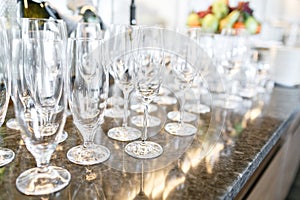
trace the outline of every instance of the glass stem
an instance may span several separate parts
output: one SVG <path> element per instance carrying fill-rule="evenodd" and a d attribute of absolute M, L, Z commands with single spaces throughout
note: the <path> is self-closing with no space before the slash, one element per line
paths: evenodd
<path fill-rule="evenodd" d="M 141 138 L 143 142 L 145 142 L 147 138 L 148 132 L 148 127 L 147 129 L 148 125 L 148 119 L 149 115 L 148 110 L 148 103 L 144 103 L 144 114 L 143 125 L 143 129 Z"/>
<path fill-rule="evenodd" d="M 45 152 L 41 152 L 40 154 L 35 156 L 35 159 L 40 172 L 43 173 L 43 172 L 47 172 L 49 169 L 48 167 L 50 162 L 51 156 L 54 151 L 55 150 L 46 150 Z"/>
<path fill-rule="evenodd" d="M 144 164 L 142 160 L 142 169 L 141 173 L 140 188 L 140 193 L 141 195 L 144 191 Z"/>
<path fill-rule="evenodd" d="M 128 112 L 129 96 L 129 92 L 125 90 L 124 92 L 123 90 L 124 98 L 124 109 L 123 122 L 122 126 L 126 128 L 128 124 Z"/>
<path fill-rule="evenodd" d="M 94 140 L 95 132 L 96 132 L 95 128 L 91 128 L 87 130 L 83 130 L 86 131 L 82 134 L 83 138 L 83 145 L 85 148 L 89 148 L 90 147 L 94 144 Z"/>
<path fill-rule="evenodd" d="M 183 125 L 184 121 L 183 118 L 184 120 L 184 114 L 185 110 L 184 112 L 185 98 L 185 88 L 183 91 L 179 93 L 180 105 L 180 113 L 179 124 L 182 125 Z"/>

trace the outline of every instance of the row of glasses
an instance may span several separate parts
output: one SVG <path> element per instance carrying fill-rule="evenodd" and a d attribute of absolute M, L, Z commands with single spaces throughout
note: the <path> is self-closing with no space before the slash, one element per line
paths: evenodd
<path fill-rule="evenodd" d="M 238 76 L 240 75 L 242 67 L 247 63 L 249 50 L 249 37 L 248 39 L 249 34 L 246 29 L 224 29 L 220 35 L 216 35 L 214 41 L 215 39 L 214 58 L 216 63 L 218 67 L 219 72 L 223 78 L 226 90 L 226 101 L 225 108 L 229 109 L 233 109 L 237 107 L 240 103 L 242 101 L 242 97 L 238 94 L 239 84 Z M 220 95 L 221 100 L 225 96 Z"/>
<path fill-rule="evenodd" d="M 103 121 L 103 115 L 106 104 L 108 85 L 108 72 L 101 63 L 101 40 L 96 38 L 83 38 L 69 39 L 68 46 L 68 54 L 65 53 L 66 45 L 65 24 L 59 20 L 27 19 L 21 19 L 21 38 L 12 38 L 12 79 L 13 93 L 12 98 L 17 119 L 21 129 L 21 135 L 27 148 L 36 159 L 37 167 L 25 171 L 17 178 L 16 183 L 18 190 L 27 195 L 40 195 L 52 193 L 60 190 L 67 186 L 70 181 L 71 175 L 67 170 L 54 166 L 49 166 L 50 158 L 62 136 L 66 119 L 67 103 L 67 95 L 75 124 L 80 131 L 84 139 L 84 144 L 71 148 L 67 154 L 68 159 L 76 164 L 89 165 L 99 163 L 109 158 L 110 152 L 106 147 L 94 144 L 93 139 L 98 127 Z M 66 64 L 66 57 L 68 57 L 68 70 Z"/>
<path fill-rule="evenodd" d="M 203 52 L 196 44 L 190 45 L 191 40 L 186 39 L 175 44 L 172 38 L 167 38 L 175 33 L 160 28 L 146 27 L 138 27 L 136 28 L 130 28 L 129 32 L 123 31 L 123 34 L 119 34 L 114 38 L 110 40 L 112 44 L 109 50 L 113 49 L 110 55 L 111 70 L 110 71 L 118 85 L 121 80 L 123 85 L 130 86 L 134 85 L 138 96 L 141 98 L 144 106 L 143 130 L 140 140 L 128 143 L 125 147 L 125 152 L 131 156 L 137 158 L 154 158 L 160 156 L 163 152 L 162 146 L 155 142 L 148 140 L 149 106 L 158 94 L 161 86 L 164 83 L 169 88 L 173 84 L 175 89 L 179 90 L 181 104 L 179 122 L 168 123 L 165 127 L 166 131 L 173 135 L 184 136 L 194 135 L 197 131 L 197 127 L 184 122 L 185 110 L 184 112 L 185 91 L 190 88 L 196 75 L 200 73 L 204 65 L 205 61 L 208 57 L 202 56 Z M 168 72 L 167 68 L 167 63 L 170 59 L 170 68 Z M 164 80 L 173 80 L 172 83 L 163 81 Z M 168 42 L 165 49 L 165 41 Z M 118 48 L 113 48 L 116 44 Z M 112 128 L 109 132 L 116 129 Z M 167 76 L 173 76 L 168 79 Z M 170 49 L 174 49 L 173 53 Z M 195 63 L 190 63 L 191 60 Z"/>
<path fill-rule="evenodd" d="M 241 85 L 243 82 L 243 73 L 246 76 L 253 76 L 253 70 L 248 67 L 249 61 L 250 44 L 250 40 L 249 34 L 246 29 L 223 29 L 220 34 L 216 34 L 208 32 L 201 28 L 190 28 L 184 31 L 189 37 L 198 42 L 199 45 L 208 53 L 209 57 L 213 59 L 214 63 L 217 67 L 219 73 L 222 75 L 224 84 L 226 87 L 226 93 L 221 93 L 217 96 L 217 100 L 215 101 L 215 105 L 223 107 L 227 109 L 233 109 L 237 107 L 245 96 L 245 92 L 241 91 Z M 203 110 L 208 110 L 203 106 L 201 106 Z M 225 100 L 226 104 L 222 104 Z"/>
<path fill-rule="evenodd" d="M 13 99 L 16 116 L 21 128 L 21 135 L 28 149 L 36 159 L 37 167 L 24 172 L 17 178 L 16 183 L 18 189 L 25 194 L 34 195 L 48 194 L 59 190 L 67 186 L 70 180 L 70 173 L 65 169 L 49 165 L 51 156 L 55 149 L 63 132 L 68 104 L 73 117 L 73 121 L 83 138 L 83 144 L 71 148 L 67 153 L 67 157 L 71 162 L 81 165 L 91 165 L 103 162 L 110 158 L 110 149 L 94 143 L 95 135 L 99 133 L 103 122 L 108 97 L 109 83 L 109 73 L 113 76 L 114 80 L 124 94 L 124 117 L 122 126 L 113 128 L 108 131 L 108 137 L 121 141 L 134 141 L 127 144 L 124 150 L 128 155 L 137 158 L 146 159 L 158 157 L 164 152 L 161 145 L 148 139 L 149 108 L 150 104 L 157 96 L 162 85 L 166 69 L 167 52 L 174 46 L 174 52 L 170 52 L 172 65 L 171 74 L 176 80 L 176 87 L 180 87 L 183 91 L 180 95 L 181 105 L 180 122 L 168 124 L 165 128 L 171 134 L 182 136 L 188 136 L 197 133 L 197 128 L 190 124 L 183 123 L 184 115 L 184 91 L 190 87 L 195 77 L 201 70 L 201 52 L 195 45 L 190 46 L 190 40 L 184 40 L 177 44 L 170 37 L 174 33 L 157 27 L 145 27 L 117 26 L 109 28 L 109 37 L 105 39 L 102 32 L 89 24 L 82 24 L 78 27 L 74 38 L 69 38 L 67 45 L 59 20 L 23 19 L 21 25 L 22 31 L 21 38 L 12 39 L 12 71 Z M 129 93 L 135 89 L 144 106 L 143 131 L 127 126 Z"/>

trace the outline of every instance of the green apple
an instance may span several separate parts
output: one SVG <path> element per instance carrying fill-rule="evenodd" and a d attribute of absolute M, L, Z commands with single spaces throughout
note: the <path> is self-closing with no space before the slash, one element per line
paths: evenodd
<path fill-rule="evenodd" d="M 250 16 L 246 19 L 245 24 L 246 29 L 252 34 L 255 34 L 257 31 L 259 24 L 256 19 L 252 16 Z"/>
<path fill-rule="evenodd" d="M 229 12 L 229 8 L 227 4 L 227 0 L 216 0 L 212 5 L 212 12 L 216 17 L 220 19 L 226 16 Z"/>
<path fill-rule="evenodd" d="M 202 25 L 203 29 L 209 32 L 216 32 L 218 28 L 218 24 L 219 20 L 215 15 L 211 14 L 207 14 L 203 19 L 202 21 Z"/>

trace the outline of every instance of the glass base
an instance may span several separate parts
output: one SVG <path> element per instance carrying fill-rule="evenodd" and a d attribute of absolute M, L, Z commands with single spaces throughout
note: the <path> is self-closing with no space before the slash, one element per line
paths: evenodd
<path fill-rule="evenodd" d="M 149 115 L 148 118 L 147 128 L 148 127 L 155 127 L 160 125 L 161 124 L 161 120 L 157 117 Z M 143 127 L 144 117 L 143 115 L 138 115 L 133 117 L 132 116 L 131 122 L 138 127 Z"/>
<path fill-rule="evenodd" d="M 186 111 L 195 113 L 200 114 L 202 114 L 210 112 L 210 107 L 206 105 L 202 104 L 186 104 L 184 107 Z"/>
<path fill-rule="evenodd" d="M 161 105 L 173 105 L 177 103 L 177 99 L 175 97 L 167 96 L 158 96 L 152 101 L 154 102 Z"/>
<path fill-rule="evenodd" d="M 67 152 L 67 158 L 72 162 L 76 164 L 83 165 L 92 165 L 101 163 L 105 161 L 110 157 L 110 153 L 109 149 L 101 145 L 94 144 L 87 148 L 82 145 L 79 145 L 72 148 Z"/>
<path fill-rule="evenodd" d="M 241 90 L 240 88 L 239 94 L 241 97 L 250 99 L 256 96 L 257 94 L 257 93 L 256 89 L 252 88 L 242 88 Z"/>
<path fill-rule="evenodd" d="M 160 156 L 163 152 L 163 148 L 158 144 L 154 142 L 148 141 L 135 141 L 130 143 L 125 146 L 125 152 L 129 155 L 135 158 L 146 159 L 156 158 L 156 157 Z"/>
<path fill-rule="evenodd" d="M 0 147 L 0 167 L 1 167 L 9 163 L 14 159 L 15 155 L 15 154 L 12 150 L 5 148 Z"/>
<path fill-rule="evenodd" d="M 61 143 L 65 141 L 68 137 L 68 133 L 65 131 L 63 131 L 60 138 L 59 139 L 58 143 Z"/>
<path fill-rule="evenodd" d="M 104 114 L 106 117 L 113 118 L 123 118 L 124 114 L 124 110 L 119 107 L 112 107 L 107 109 L 106 109 Z M 129 114 L 130 114 L 129 110 L 128 113 Z"/>
<path fill-rule="evenodd" d="M 132 110 L 139 113 L 143 113 L 144 111 L 144 105 L 140 104 L 133 104 L 135 105 L 131 105 L 130 109 L 131 107 L 131 111 Z M 158 109 L 159 108 L 155 105 L 151 104 L 150 103 L 148 107 L 148 111 L 149 113 L 154 112 L 156 112 Z"/>
<path fill-rule="evenodd" d="M 220 107 L 224 109 L 234 109 L 238 107 L 241 103 L 243 101 L 242 97 L 236 95 L 232 95 L 232 94 L 227 96 L 222 94 L 218 95 L 217 95 L 215 99 L 213 99 L 213 105 Z"/>
<path fill-rule="evenodd" d="M 140 130 L 130 127 L 117 127 L 110 129 L 108 132 L 108 137 L 109 137 L 116 140 L 121 141 L 132 141 L 137 139 L 141 137 L 141 133 Z"/>
<path fill-rule="evenodd" d="M 197 128 L 194 126 L 190 124 L 182 123 L 184 124 L 176 123 L 169 123 L 165 125 L 165 130 L 169 133 L 173 135 L 180 136 L 189 136 L 193 135 L 197 132 Z"/>
<path fill-rule="evenodd" d="M 6 127 L 7 127 L 14 130 L 20 130 L 20 128 L 18 122 L 15 118 L 13 118 L 9 119 L 6 123 Z"/>
<path fill-rule="evenodd" d="M 111 106 L 115 105 L 119 105 L 120 106 L 124 104 L 124 99 L 122 97 L 118 96 L 113 96 L 107 99 L 107 104 L 109 105 L 113 105 Z"/>
<path fill-rule="evenodd" d="M 188 112 L 184 112 L 183 118 L 183 122 L 191 122 L 197 119 L 197 116 L 194 114 Z M 168 119 L 175 121 L 180 121 L 180 112 L 178 111 L 172 111 L 167 114 Z"/>
<path fill-rule="evenodd" d="M 61 190 L 66 187 L 69 183 L 71 179 L 71 175 L 67 170 L 60 167 L 53 166 L 49 166 L 47 171 L 43 172 L 42 172 L 40 168 L 33 168 L 25 171 L 21 174 L 19 176 L 16 180 L 16 186 L 19 191 L 27 195 L 43 195 L 53 193 Z"/>

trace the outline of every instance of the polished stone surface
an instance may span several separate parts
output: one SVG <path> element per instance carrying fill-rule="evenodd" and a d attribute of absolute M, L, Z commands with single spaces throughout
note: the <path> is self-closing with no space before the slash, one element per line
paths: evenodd
<path fill-rule="evenodd" d="M 13 162 L 0 169 L 0 199 L 83 199 L 170 199 L 174 200 L 191 199 L 233 199 L 252 175 L 277 141 L 287 132 L 295 126 L 299 125 L 299 116 L 297 108 L 300 103 L 300 90 L 296 88 L 285 88 L 275 87 L 272 93 L 263 95 L 254 100 L 245 100 L 238 109 L 225 111 L 220 109 L 214 109 L 209 113 L 201 114 L 199 119 L 193 123 L 201 130 L 195 136 L 185 137 L 177 137 L 166 134 L 162 128 L 168 119 L 164 117 L 166 113 L 174 108 L 161 107 L 154 115 L 161 117 L 164 121 L 160 127 L 150 129 L 151 140 L 160 143 L 164 149 L 163 155 L 155 159 L 149 160 L 141 160 L 132 158 L 124 153 L 125 142 L 119 142 L 109 139 L 105 134 L 109 128 L 117 125 L 119 121 L 111 119 L 106 119 L 103 128 L 103 132 L 98 134 L 95 141 L 108 147 L 112 153 L 111 157 L 105 163 L 91 166 L 80 166 L 67 161 L 66 152 L 72 147 L 82 143 L 78 131 L 72 122 L 72 117 L 68 118 L 65 130 L 70 134 L 66 141 L 58 145 L 56 152 L 52 156 L 51 164 L 65 168 L 70 171 L 72 178 L 70 185 L 60 192 L 43 196 L 26 196 L 17 191 L 15 184 L 15 180 L 20 173 L 35 166 L 35 160 L 22 143 L 19 132 L 6 128 L 4 124 L 0 131 L 0 145 L 11 149 L 17 154 Z M 11 106 L 8 112 L 7 119 L 13 116 L 13 110 Z M 223 125 L 223 118 L 226 113 L 226 118 Z M 220 136 L 220 128 L 224 128 Z"/>

